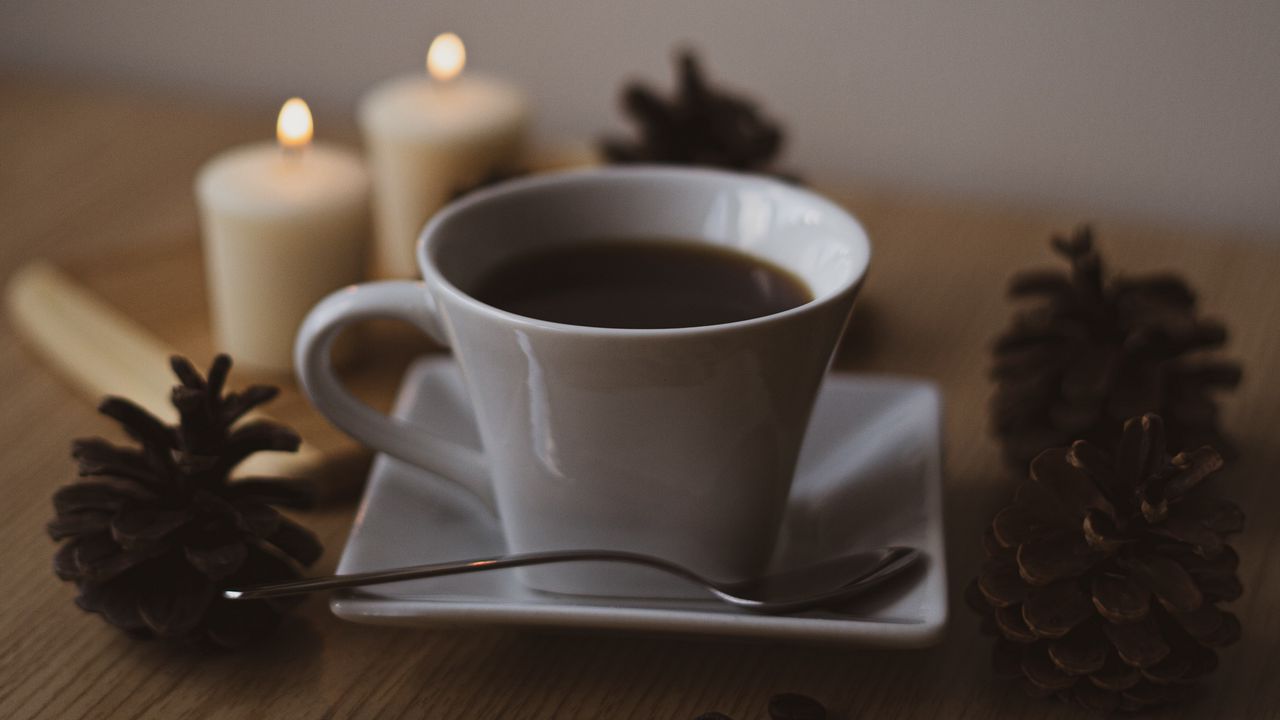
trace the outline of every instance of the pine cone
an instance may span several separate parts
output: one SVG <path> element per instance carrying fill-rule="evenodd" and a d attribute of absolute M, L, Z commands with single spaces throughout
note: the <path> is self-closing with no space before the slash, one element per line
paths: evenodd
<path fill-rule="evenodd" d="M 1212 392 L 1237 386 L 1242 376 L 1239 364 L 1206 357 L 1204 352 L 1223 346 L 1228 335 L 1222 323 L 1197 317 L 1195 295 L 1181 278 L 1165 275 L 1106 280 L 1101 259 L 1094 246 L 1091 228 L 1084 226 L 1070 238 L 1054 237 L 1052 247 L 1071 263 L 1070 271 L 1028 271 L 1015 276 L 1008 291 L 1013 298 L 1036 298 L 1039 304 L 1015 316 L 1012 326 L 995 342 L 993 377 L 998 383 L 992 406 L 994 430 L 1002 441 L 1005 459 L 1019 474 L 1042 449 L 1064 445 L 1081 437 L 1112 451 L 1125 419 L 1148 411 L 1160 414 L 1166 420 L 1169 445 L 1176 450 L 1210 445 L 1230 456 L 1233 451 L 1218 429 L 1218 410 Z"/>
<path fill-rule="evenodd" d="M 185 358 L 172 357 L 171 366 L 182 383 L 173 389 L 171 400 L 180 412 L 180 425 L 170 427 L 128 399 L 107 396 L 98 410 L 118 422 L 140 447 L 119 447 L 99 438 L 77 439 L 72 448 L 82 479 L 57 491 L 53 498 L 56 516 L 47 529 L 54 540 L 65 541 L 54 557 L 54 571 L 60 579 L 77 583 L 77 605 L 134 635 L 187 641 L 204 639 L 231 648 L 260 637 L 276 625 L 290 602 L 222 600 L 219 587 L 300 578 L 296 565 L 311 565 L 323 551 L 314 534 L 277 512 L 272 506 L 305 507 L 311 495 L 301 483 L 263 478 L 228 480 L 232 468 L 257 451 L 296 451 L 300 439 L 290 428 L 258 420 L 232 427 L 245 413 L 277 395 L 275 387 L 251 386 L 241 393 L 221 394 L 232 360 L 220 354 L 205 379 Z"/>
<path fill-rule="evenodd" d="M 622 100 L 624 110 L 639 128 L 639 138 L 634 141 L 607 139 L 602 142 L 603 155 L 611 163 L 652 163 L 707 166 L 771 174 L 793 181 L 792 176 L 770 169 L 783 147 L 784 135 L 780 126 L 763 115 L 754 102 L 712 87 L 707 82 L 695 56 L 687 51 L 678 55 L 679 87 L 674 99 L 666 100 L 645 84 L 632 83 L 625 88 Z"/>
<path fill-rule="evenodd" d="M 984 631 L 998 636 L 993 660 L 998 675 L 1022 679 L 1030 693 L 1075 701 L 1097 711 L 1135 710 L 1176 700 L 1185 693 L 1188 684 L 1217 667 L 1216 649 L 1239 640 L 1241 626 L 1234 615 L 1217 607 L 1242 595 L 1237 555 L 1223 538 L 1243 529 L 1244 515 L 1236 505 L 1210 493 L 1203 481 L 1222 466 L 1222 458 L 1209 446 L 1170 457 L 1166 452 L 1164 428 L 1160 416 L 1149 414 L 1126 422 L 1115 458 L 1087 441 L 1042 452 L 1031 464 L 1030 479 L 1017 490 L 1015 502 L 997 514 L 984 539 L 988 558 L 966 594 L 971 606 L 984 616 Z"/>

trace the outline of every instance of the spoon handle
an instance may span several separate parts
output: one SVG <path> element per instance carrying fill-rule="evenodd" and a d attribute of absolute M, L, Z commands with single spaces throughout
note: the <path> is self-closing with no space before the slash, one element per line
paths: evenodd
<path fill-rule="evenodd" d="M 626 552 L 603 551 L 545 551 L 447 562 L 352 574 L 327 576 L 223 590 L 222 597 L 234 600 L 262 599 L 351 587 L 364 586 L 449 575 L 462 574 L 506 568 L 575 561 L 607 561 L 628 563 L 653 567 L 704 585 L 708 581 L 683 567 L 652 556 Z"/>

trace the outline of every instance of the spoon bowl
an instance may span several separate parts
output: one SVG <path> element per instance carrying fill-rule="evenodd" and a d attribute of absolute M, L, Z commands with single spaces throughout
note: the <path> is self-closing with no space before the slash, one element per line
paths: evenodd
<path fill-rule="evenodd" d="M 844 555 L 809 565 L 746 581 L 724 582 L 708 579 L 682 566 L 656 557 L 634 553 L 600 550 L 535 552 L 415 566 L 347 575 L 337 575 L 222 590 L 222 597 L 232 600 L 262 599 L 342 588 L 366 586 L 408 580 L 565 562 L 617 562 L 654 568 L 699 584 L 720 600 L 730 605 L 759 613 L 774 614 L 794 613 L 817 607 L 834 606 L 883 582 L 914 565 L 923 554 L 916 548 L 892 546 Z"/>

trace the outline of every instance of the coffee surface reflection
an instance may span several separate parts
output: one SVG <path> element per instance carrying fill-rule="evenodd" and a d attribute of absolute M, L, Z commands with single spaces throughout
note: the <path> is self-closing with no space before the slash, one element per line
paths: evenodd
<path fill-rule="evenodd" d="M 607 328 L 649 329 L 695 327 L 735 322 L 779 313 L 814 299 L 808 285 L 787 270 L 732 248 L 700 242 L 662 239 L 647 239 L 586 242 L 553 247 L 522 255 L 494 267 L 467 290 L 480 301 L 515 314 L 556 323 Z"/>

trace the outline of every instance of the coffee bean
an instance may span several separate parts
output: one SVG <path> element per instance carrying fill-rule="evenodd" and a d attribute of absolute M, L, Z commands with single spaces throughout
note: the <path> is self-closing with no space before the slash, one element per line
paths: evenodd
<path fill-rule="evenodd" d="M 774 696 L 769 700 L 768 709 L 769 715 L 772 720 L 826 720 L 827 714 L 825 707 L 815 699 L 801 694 L 793 693 L 783 693 Z"/>

